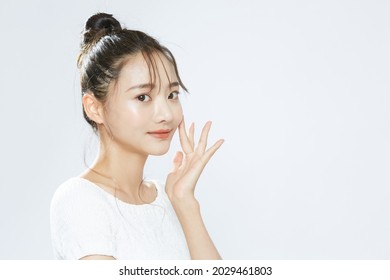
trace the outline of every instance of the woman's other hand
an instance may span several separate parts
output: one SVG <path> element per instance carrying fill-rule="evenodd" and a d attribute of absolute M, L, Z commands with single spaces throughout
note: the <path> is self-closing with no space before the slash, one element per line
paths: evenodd
<path fill-rule="evenodd" d="M 211 125 L 211 121 L 208 121 L 204 126 L 197 146 L 195 148 L 194 137 L 194 122 L 190 125 L 188 136 L 185 127 L 184 118 L 179 125 L 179 138 L 183 152 L 177 152 L 174 158 L 173 163 L 174 165 L 172 170 L 169 174 L 166 181 L 166 191 L 172 203 L 196 201 L 194 194 L 196 184 L 204 168 L 211 158 L 224 142 L 223 138 L 219 140 L 206 150 L 208 137 Z"/>

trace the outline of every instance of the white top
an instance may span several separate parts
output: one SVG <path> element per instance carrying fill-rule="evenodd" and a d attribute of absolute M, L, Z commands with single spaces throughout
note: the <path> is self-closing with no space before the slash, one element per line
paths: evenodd
<path fill-rule="evenodd" d="M 90 181 L 79 177 L 73 177 L 64 182 L 56 191 L 52 199 L 50 216 L 52 241 L 56 259 L 79 259 L 88 255 L 103 255 L 112 256 L 117 259 L 190 259 L 189 253 L 184 234 L 173 208 L 162 186 L 154 181 L 158 191 L 156 200 L 150 204 L 135 205 L 123 202 Z"/>

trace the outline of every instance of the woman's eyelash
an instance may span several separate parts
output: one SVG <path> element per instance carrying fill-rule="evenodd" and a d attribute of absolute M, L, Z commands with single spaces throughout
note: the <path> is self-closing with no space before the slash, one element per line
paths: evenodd
<path fill-rule="evenodd" d="M 141 94 L 136 97 L 136 99 L 142 102 L 147 102 L 151 100 L 151 97 L 147 94 Z M 180 94 L 180 91 L 175 91 L 173 92 L 172 92 L 168 95 L 168 99 L 177 99 Z M 172 98 L 171 96 L 174 94 L 174 95 Z"/>
<path fill-rule="evenodd" d="M 175 92 L 171 92 L 168 97 L 169 98 L 172 94 L 176 94 L 176 97 L 177 99 L 180 93 L 179 91 L 173 91 Z"/>
<path fill-rule="evenodd" d="M 150 96 L 149 96 L 146 94 L 142 94 L 136 97 L 139 101 L 144 102 L 149 101 L 151 99 Z"/>

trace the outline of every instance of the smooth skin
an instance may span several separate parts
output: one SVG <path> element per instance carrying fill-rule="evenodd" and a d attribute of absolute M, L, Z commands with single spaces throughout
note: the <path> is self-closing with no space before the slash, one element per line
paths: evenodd
<path fill-rule="evenodd" d="M 199 141 L 195 146 L 194 134 L 195 126 L 191 125 L 187 134 L 185 126 L 181 105 L 178 98 L 179 87 L 173 65 L 161 54 L 155 53 L 155 61 L 159 77 L 156 81 L 150 82 L 149 70 L 141 54 L 130 57 L 123 68 L 116 83 L 111 85 L 109 91 L 111 95 L 105 107 L 91 93 L 83 95 L 83 106 L 88 117 L 96 122 L 99 130 L 100 150 L 92 168 L 105 176 L 98 175 L 89 169 L 79 176 L 93 182 L 126 203 L 141 204 L 153 202 L 157 194 L 156 189 L 143 182 L 143 169 L 148 156 L 165 154 L 168 150 L 174 133 L 178 127 L 180 142 L 183 152 L 177 152 L 173 160 L 173 167 L 166 180 L 166 191 L 183 229 L 190 253 L 192 259 L 221 259 L 219 254 L 211 239 L 203 222 L 198 201 L 193 194 L 198 180 L 208 162 L 223 143 L 222 138 L 207 149 L 207 141 L 212 122 L 207 122 L 203 128 Z M 169 139 L 159 139 L 151 136 L 150 132 L 161 129 L 172 129 Z M 80 258 L 84 260 L 99 260 L 116 259 L 112 256 L 91 255 Z M 151 87 L 136 87 L 141 84 Z"/>
<path fill-rule="evenodd" d="M 178 151 L 174 159 L 174 168 L 167 178 L 166 185 L 166 191 L 176 212 L 184 231 L 191 256 L 192 259 L 221 259 L 221 258 L 208 233 L 202 219 L 199 204 L 194 195 L 195 186 L 204 168 L 210 159 L 223 143 L 222 139 L 216 142 L 213 146 L 206 150 L 208 134 L 212 123 L 208 121 L 204 127 L 197 147 L 194 146 L 194 124 L 191 125 L 188 136 L 185 131 L 184 120 L 179 126 L 180 141 L 184 154 Z"/>

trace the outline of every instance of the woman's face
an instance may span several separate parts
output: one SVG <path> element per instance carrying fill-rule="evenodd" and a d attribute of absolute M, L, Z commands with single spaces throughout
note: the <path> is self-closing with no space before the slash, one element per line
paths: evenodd
<path fill-rule="evenodd" d="M 168 151 L 173 135 L 182 119 L 182 108 L 178 98 L 179 90 L 179 83 L 173 65 L 168 61 L 164 55 L 158 53 L 152 54 L 156 63 L 156 78 L 151 82 L 150 71 L 147 64 L 141 52 L 128 60 L 122 69 L 116 83 L 110 88 L 110 92 L 105 112 L 105 126 L 109 128 L 111 134 L 116 144 L 127 150 L 145 155 L 160 155 L 164 154 Z"/>

